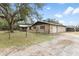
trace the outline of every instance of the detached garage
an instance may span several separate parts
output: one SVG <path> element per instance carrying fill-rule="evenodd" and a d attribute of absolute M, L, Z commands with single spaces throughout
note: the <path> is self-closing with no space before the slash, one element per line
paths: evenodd
<path fill-rule="evenodd" d="M 47 22 L 41 21 L 39 21 L 37 22 L 31 26 L 31 31 L 36 32 L 49 33 L 54 33 L 65 32 L 66 30 L 66 26 L 59 24 Z"/>

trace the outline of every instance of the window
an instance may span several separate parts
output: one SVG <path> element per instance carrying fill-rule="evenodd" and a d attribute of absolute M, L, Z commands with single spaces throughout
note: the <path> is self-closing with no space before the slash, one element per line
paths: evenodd
<path fill-rule="evenodd" d="M 45 26 L 40 26 L 40 29 L 45 29 Z"/>

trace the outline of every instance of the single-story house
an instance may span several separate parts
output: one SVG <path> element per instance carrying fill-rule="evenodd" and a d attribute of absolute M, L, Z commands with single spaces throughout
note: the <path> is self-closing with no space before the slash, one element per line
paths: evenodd
<path fill-rule="evenodd" d="M 65 32 L 66 30 L 66 26 L 65 26 L 61 24 L 52 23 L 48 22 L 41 21 L 37 21 L 36 23 L 31 26 L 31 30 L 34 32 L 38 32 L 47 33 L 54 33 Z"/>

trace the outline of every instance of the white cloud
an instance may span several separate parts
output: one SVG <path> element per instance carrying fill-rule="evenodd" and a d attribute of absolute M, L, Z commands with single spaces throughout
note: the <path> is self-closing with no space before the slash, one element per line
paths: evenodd
<path fill-rule="evenodd" d="M 68 21 L 69 24 L 67 25 L 76 25 L 74 21 Z"/>
<path fill-rule="evenodd" d="M 63 3 L 57 3 L 62 5 L 66 3 L 61 2 Z"/>
<path fill-rule="evenodd" d="M 71 14 L 73 12 L 74 8 L 72 7 L 68 7 L 64 12 L 63 14 Z"/>
<path fill-rule="evenodd" d="M 79 13 L 79 7 L 75 9 L 74 8 L 73 14 Z"/>
<path fill-rule="evenodd" d="M 55 14 L 55 17 L 61 18 L 64 17 L 60 14 Z"/>
<path fill-rule="evenodd" d="M 59 21 L 60 23 L 64 23 L 64 21 L 62 20 Z"/>
<path fill-rule="evenodd" d="M 70 20 L 68 25 L 76 25 L 75 22 L 71 21 Z"/>
<path fill-rule="evenodd" d="M 79 13 L 79 6 L 78 8 L 68 7 L 64 12 L 63 14 L 75 14 Z"/>
<path fill-rule="evenodd" d="M 50 10 L 49 6 L 48 8 L 45 9 Z"/>
<path fill-rule="evenodd" d="M 73 24 L 73 22 L 71 21 L 68 23 Z"/>

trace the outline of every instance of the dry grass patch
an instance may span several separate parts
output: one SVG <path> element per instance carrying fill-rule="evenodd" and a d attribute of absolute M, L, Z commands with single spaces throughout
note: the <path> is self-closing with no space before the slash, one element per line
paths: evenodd
<path fill-rule="evenodd" d="M 53 38 L 53 36 L 49 34 L 35 33 L 28 32 L 27 34 L 27 38 L 26 36 L 26 32 L 15 31 L 14 33 L 11 33 L 11 39 L 8 39 L 8 33 L 3 31 L 0 31 L 0 48 L 6 47 L 17 46 L 22 46 L 26 45 L 27 46 L 40 43 L 46 41 L 52 40 Z"/>
<path fill-rule="evenodd" d="M 79 32 L 75 32 L 71 33 L 74 34 L 79 35 Z"/>

